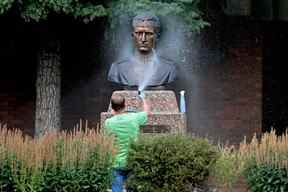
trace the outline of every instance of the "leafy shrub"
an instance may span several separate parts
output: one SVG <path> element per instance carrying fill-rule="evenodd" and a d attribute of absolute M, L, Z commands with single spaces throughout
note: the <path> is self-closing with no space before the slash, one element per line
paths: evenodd
<path fill-rule="evenodd" d="M 127 181 L 127 188 L 131 189 L 136 192 L 171 192 L 188 191 L 190 187 L 200 185 L 208 175 L 208 171 L 212 163 L 214 163 L 217 155 L 216 149 L 209 144 L 207 140 L 193 138 L 188 136 L 172 135 L 161 135 L 159 136 L 145 136 L 131 146 L 128 158 L 128 167 L 131 171 Z"/>
<path fill-rule="evenodd" d="M 252 192 L 287 192 L 288 190 L 288 171 L 284 169 L 272 167 L 271 165 L 263 165 L 259 166 L 255 166 L 250 168 L 245 171 L 245 176 Z"/>

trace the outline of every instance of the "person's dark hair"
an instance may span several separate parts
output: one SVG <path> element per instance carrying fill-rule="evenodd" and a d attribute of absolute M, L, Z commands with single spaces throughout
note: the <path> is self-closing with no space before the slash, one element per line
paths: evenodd
<path fill-rule="evenodd" d="M 111 97 L 111 106 L 113 110 L 117 112 L 120 111 L 125 108 L 125 98 L 119 95 L 115 95 Z"/>

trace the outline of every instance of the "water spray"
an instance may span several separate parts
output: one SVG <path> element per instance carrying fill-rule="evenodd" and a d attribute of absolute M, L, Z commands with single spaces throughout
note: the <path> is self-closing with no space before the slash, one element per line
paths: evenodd
<path fill-rule="evenodd" d="M 138 90 L 142 91 L 143 90 L 148 86 L 149 86 L 150 81 L 152 78 L 155 72 L 156 68 L 159 63 L 158 55 L 157 54 L 155 49 L 153 47 L 152 50 L 152 58 L 150 62 L 144 64 L 147 66 L 145 71 L 145 75 L 141 82 L 139 82 L 139 86 Z"/>
<path fill-rule="evenodd" d="M 138 95 L 141 99 L 145 99 L 143 98 L 145 97 L 144 90 L 142 90 L 138 89 Z"/>

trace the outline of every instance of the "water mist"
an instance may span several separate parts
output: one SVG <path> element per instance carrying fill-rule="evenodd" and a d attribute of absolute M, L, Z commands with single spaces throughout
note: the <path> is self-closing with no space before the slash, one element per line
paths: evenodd
<path fill-rule="evenodd" d="M 149 83 L 150 80 L 152 79 L 155 72 L 159 63 L 158 55 L 157 54 L 155 49 L 153 47 L 152 52 L 152 59 L 147 62 L 143 61 L 139 61 L 141 62 L 145 62 L 143 64 L 147 66 L 146 70 L 145 68 L 143 79 L 139 79 L 138 91 L 142 91 L 146 88 Z"/>

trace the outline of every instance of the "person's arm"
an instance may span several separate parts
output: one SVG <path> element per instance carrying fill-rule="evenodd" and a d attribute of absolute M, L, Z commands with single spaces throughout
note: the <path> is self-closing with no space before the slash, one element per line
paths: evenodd
<path fill-rule="evenodd" d="M 148 117 L 148 116 L 150 113 L 150 105 L 148 101 L 142 97 L 140 98 L 142 98 L 143 106 L 143 111 L 136 113 L 134 114 L 137 115 L 137 120 L 139 124 L 139 125 L 143 125 L 147 123 Z"/>
<path fill-rule="evenodd" d="M 137 115 L 138 123 L 141 125 L 147 124 L 146 123 L 148 119 L 148 115 L 150 114 L 150 105 L 149 101 L 145 98 L 145 96 L 144 92 L 140 92 L 139 90 L 139 94 L 138 92 L 140 99 L 141 97 L 143 107 L 143 111 L 141 112 L 136 113 Z"/>

